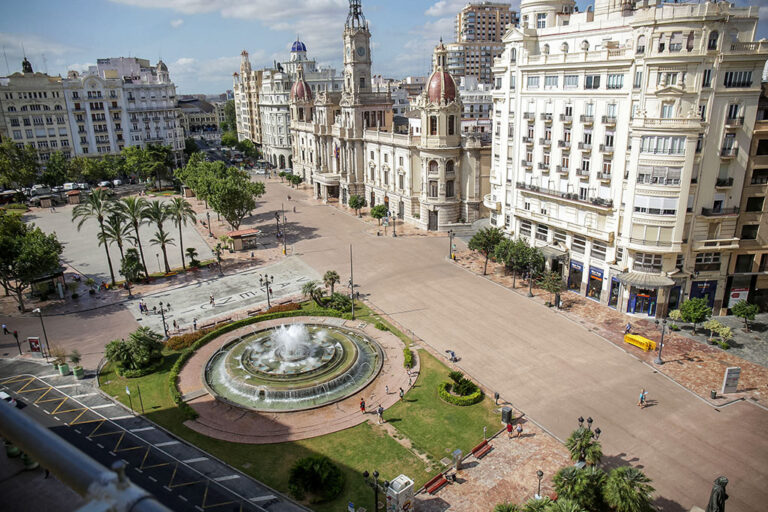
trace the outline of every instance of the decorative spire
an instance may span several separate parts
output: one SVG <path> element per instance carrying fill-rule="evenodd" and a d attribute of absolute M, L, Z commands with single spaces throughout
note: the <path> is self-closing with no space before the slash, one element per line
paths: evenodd
<path fill-rule="evenodd" d="M 366 21 L 362 11 L 361 0 L 349 0 L 350 7 L 347 19 L 345 24 L 345 28 L 366 28 Z"/>

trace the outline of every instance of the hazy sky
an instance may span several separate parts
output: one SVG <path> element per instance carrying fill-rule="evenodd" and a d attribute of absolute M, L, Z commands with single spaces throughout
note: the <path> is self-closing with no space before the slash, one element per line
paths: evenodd
<path fill-rule="evenodd" d="M 7 60 L 0 60 L 0 75 L 21 70 L 22 45 L 35 70 L 64 75 L 68 69 L 81 70 L 101 57 L 136 56 L 149 59 L 154 63 L 161 57 L 168 65 L 171 77 L 180 93 L 220 93 L 232 88 L 232 73 L 239 69 L 240 51 L 248 50 L 254 67 L 263 67 L 276 59 L 287 60 L 290 47 L 297 35 L 307 44 L 309 56 L 340 69 L 342 31 L 348 9 L 348 0 L 25 0 L 0 0 L 0 44 Z M 468 0 L 363 0 L 363 12 L 370 23 L 373 45 L 374 73 L 397 77 L 429 72 L 432 49 L 442 35 L 447 42 L 453 40 L 453 22 L 455 15 Z M 761 17 L 758 39 L 768 35 L 768 0 L 735 0 L 738 5 L 760 5 Z M 591 3 L 582 0 L 577 2 L 582 8 Z M 516 10 L 520 2 L 516 0 L 512 4 Z"/>

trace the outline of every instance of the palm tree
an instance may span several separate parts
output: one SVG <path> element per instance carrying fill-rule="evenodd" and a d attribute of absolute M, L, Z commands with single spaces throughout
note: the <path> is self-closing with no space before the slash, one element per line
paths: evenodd
<path fill-rule="evenodd" d="M 622 466 L 611 471 L 603 488 L 603 496 L 606 503 L 617 512 L 647 512 L 653 510 L 651 503 L 654 489 L 650 484 L 651 480 L 640 470 L 629 466 Z"/>
<path fill-rule="evenodd" d="M 158 200 L 147 202 L 147 206 L 144 212 L 144 217 L 148 223 L 154 223 L 157 229 L 155 236 L 151 242 L 156 245 L 160 244 L 163 251 L 166 273 L 170 272 L 170 267 L 168 263 L 165 245 L 170 238 L 164 230 L 163 224 L 169 217 L 168 207 Z"/>
<path fill-rule="evenodd" d="M 324 274 L 323 278 L 323 282 L 326 288 L 330 288 L 330 294 L 333 295 L 334 291 L 334 285 L 340 282 L 340 276 L 336 271 L 330 270 Z"/>
<path fill-rule="evenodd" d="M 112 203 L 108 198 L 105 192 L 97 189 L 92 191 L 85 202 L 79 204 L 73 209 L 72 216 L 73 222 L 79 219 L 77 226 L 78 231 L 80 230 L 85 221 L 92 218 L 97 220 L 99 224 L 102 238 L 104 237 L 105 229 L 104 223 L 105 217 L 111 213 Z M 108 249 L 108 244 L 104 244 L 105 251 L 109 268 L 112 286 L 116 286 L 114 272 Z"/>
<path fill-rule="evenodd" d="M 163 253 L 163 257 L 165 268 L 165 273 L 170 273 L 170 268 L 167 257 L 166 246 L 169 245 L 175 245 L 173 240 L 168 233 L 161 230 L 158 230 L 150 241 L 154 245 L 160 245 L 161 249 Z"/>
<path fill-rule="evenodd" d="M 516 505 L 510 502 L 498 503 L 494 508 L 492 512 L 520 512 L 520 508 Z"/>
<path fill-rule="evenodd" d="M 191 205 L 188 201 L 180 197 L 174 197 L 167 206 L 167 208 L 169 215 L 174 221 L 178 228 L 180 246 L 182 263 L 184 270 L 186 270 L 184 255 L 184 250 L 182 236 L 182 225 L 186 225 L 188 220 L 193 223 L 196 222 L 196 217 Z"/>
<path fill-rule="evenodd" d="M 545 496 L 545 497 L 538 499 L 535 498 L 531 499 L 525 503 L 522 509 L 522 512 L 546 512 L 548 506 L 552 502 L 550 498 Z"/>
<path fill-rule="evenodd" d="M 318 285 L 317 281 L 309 281 L 302 286 L 302 294 L 307 297 L 311 298 L 319 307 L 322 307 L 323 305 L 320 300 L 322 292 Z"/>
<path fill-rule="evenodd" d="M 112 212 L 107 218 L 105 222 L 103 231 L 97 235 L 99 240 L 99 244 L 113 243 L 118 246 L 121 256 L 121 261 L 125 258 L 124 249 L 124 242 L 128 241 L 135 244 L 135 238 L 132 227 L 118 210 L 114 208 Z"/>
<path fill-rule="evenodd" d="M 588 465 L 594 465 L 598 463 L 602 457 L 602 451 L 600 443 L 594 439 L 594 432 L 590 429 L 584 427 L 580 427 L 572 433 L 570 437 L 566 440 L 566 446 L 571 453 L 572 460 L 576 462 L 584 462 Z"/>
<path fill-rule="evenodd" d="M 557 499 L 559 500 L 549 503 L 546 509 L 546 512 L 588 512 L 584 509 L 574 501 L 567 499 Z"/>
<path fill-rule="evenodd" d="M 144 269 L 145 275 L 149 275 L 144 258 L 143 250 L 140 238 L 139 229 L 142 224 L 146 222 L 145 213 L 148 203 L 146 199 L 131 196 L 123 198 L 118 202 L 117 206 L 126 219 L 133 228 L 136 242 L 141 258 L 142 265 Z"/>

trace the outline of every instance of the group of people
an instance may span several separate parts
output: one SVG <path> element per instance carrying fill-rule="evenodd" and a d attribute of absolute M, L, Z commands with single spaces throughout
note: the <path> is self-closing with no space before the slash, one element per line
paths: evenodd
<path fill-rule="evenodd" d="M 384 422 L 383 417 L 384 409 L 381 402 L 375 410 L 378 418 L 378 423 L 380 424 Z M 367 414 L 366 403 L 364 397 L 361 397 L 359 406 L 362 414 Z M 404 396 L 405 392 L 401 386 L 399 389 L 399 397 L 401 401 L 404 400 Z M 385 387 L 385 393 L 389 395 L 389 389 L 387 384 Z"/>

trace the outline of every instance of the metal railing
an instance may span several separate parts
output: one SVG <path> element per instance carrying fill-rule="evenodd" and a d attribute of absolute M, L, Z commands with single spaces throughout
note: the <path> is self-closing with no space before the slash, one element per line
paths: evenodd
<path fill-rule="evenodd" d="M 715 216 L 736 215 L 740 213 L 740 207 L 722 208 L 717 209 L 709 208 L 704 208 L 703 206 L 701 213 L 704 216 Z"/>
<path fill-rule="evenodd" d="M 733 176 L 728 178 L 718 178 L 716 182 L 716 187 L 731 187 L 733 184 L 734 180 Z"/>

